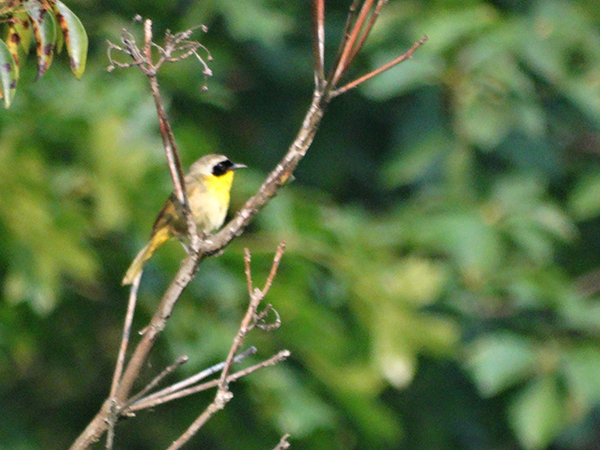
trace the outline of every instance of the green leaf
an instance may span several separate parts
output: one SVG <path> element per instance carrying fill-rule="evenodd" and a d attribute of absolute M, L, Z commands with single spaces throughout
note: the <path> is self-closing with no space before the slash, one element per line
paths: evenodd
<path fill-rule="evenodd" d="M 38 0 L 25 0 L 23 3 L 31 20 L 36 41 L 36 51 L 38 59 L 38 79 L 45 74 L 51 64 L 56 42 L 56 23 L 53 14 L 47 9 Z"/>
<path fill-rule="evenodd" d="M 10 26 L 8 32 L 8 37 L 5 42 L 9 50 L 12 55 L 15 62 L 15 68 L 16 74 L 15 76 L 18 80 L 19 76 L 19 59 L 18 50 L 20 38 L 17 30 L 14 26 Z"/>
<path fill-rule="evenodd" d="M 407 234 L 419 245 L 424 245 L 434 250 L 443 250 L 448 253 L 461 270 L 466 278 L 472 281 L 480 281 L 495 272 L 502 261 L 503 251 L 499 234 L 495 228 L 489 224 L 479 212 L 459 210 L 429 215 L 426 221 L 417 218 Z"/>
<path fill-rule="evenodd" d="M 62 34 L 65 40 L 70 61 L 71 70 L 77 78 L 81 78 L 85 70 L 88 46 L 88 39 L 86 31 L 78 17 L 65 5 L 61 2 L 57 0 L 54 9 L 56 16 L 62 30 Z"/>
<path fill-rule="evenodd" d="M 561 372 L 565 374 L 565 379 L 568 386 L 573 401 L 570 402 L 572 408 L 578 408 L 574 412 L 580 417 L 584 414 L 588 413 L 592 406 L 600 400 L 600 379 L 598 375 L 600 372 L 600 351 L 593 344 L 570 349 L 565 353 L 561 367 Z"/>
<path fill-rule="evenodd" d="M 507 102 L 491 98 L 490 90 L 476 78 L 468 78 L 461 89 L 461 101 L 457 103 L 457 125 L 460 131 L 467 138 L 469 142 L 480 146 L 486 150 L 490 150 L 501 143 L 509 133 L 513 124 L 514 114 Z"/>
<path fill-rule="evenodd" d="M 526 388 L 521 391 L 511 403 L 508 411 L 510 424 L 522 445 L 527 449 L 534 450 L 545 448 L 559 433 L 564 423 L 564 415 L 563 399 L 559 392 L 556 380 L 550 376 L 545 376 L 534 381 Z"/>
<path fill-rule="evenodd" d="M 597 217 L 600 213 L 600 173 L 594 173 L 583 177 L 579 180 L 576 186 L 570 196 L 569 201 L 569 208 L 574 215 L 579 220 L 585 220 Z"/>
<path fill-rule="evenodd" d="M 440 133 L 430 133 L 415 145 L 401 151 L 395 159 L 385 166 L 382 178 L 384 186 L 391 189 L 394 189 L 404 185 L 416 182 L 425 177 L 442 159 L 443 155 L 451 150 L 452 143 L 447 137 Z"/>
<path fill-rule="evenodd" d="M 23 50 L 28 53 L 30 48 L 32 35 L 33 35 L 31 23 L 29 17 L 26 12 L 16 12 L 13 17 L 14 25 L 13 25 L 20 38 L 20 43 Z"/>
<path fill-rule="evenodd" d="M 475 383 L 482 394 L 487 397 L 495 395 L 514 385 L 530 377 L 536 369 L 536 348 L 531 342 L 523 338 L 507 333 L 488 335 L 476 341 L 470 348 L 467 364 L 473 376 Z"/>
<path fill-rule="evenodd" d="M 15 60 L 9 48 L 4 42 L 0 40 L 0 80 L 2 88 L 2 94 L 4 101 L 5 108 L 9 107 L 16 91 L 16 86 L 18 79 L 18 72 Z"/>
<path fill-rule="evenodd" d="M 255 39 L 266 45 L 272 45 L 280 41 L 285 34 L 294 27 L 294 23 L 286 16 L 280 13 L 277 9 L 268 7 L 264 2 L 257 2 L 253 0 L 239 0 L 235 2 L 220 2 L 219 6 L 223 14 L 227 19 L 232 34 L 242 39 L 246 38 Z"/>
<path fill-rule="evenodd" d="M 471 36 L 484 30 L 497 22 L 499 17 L 495 9 L 487 5 L 482 5 L 469 8 L 457 8 L 454 10 L 436 13 L 431 15 L 429 20 L 424 21 L 423 25 L 423 29 L 427 31 L 429 38 L 427 45 L 427 52 L 439 53 L 447 50 L 458 44 L 463 40 Z"/>
<path fill-rule="evenodd" d="M 549 33 L 542 33 L 534 26 L 528 27 L 529 35 L 522 38 L 521 43 L 524 63 L 550 83 L 567 98 L 577 106 L 580 111 L 597 124 L 600 116 L 600 97 L 595 78 L 596 71 L 600 60 L 600 51 L 598 47 L 599 34 L 596 27 L 590 19 L 593 15 L 585 15 L 584 9 L 571 2 L 556 1 L 539 2 L 535 11 L 534 24 L 544 24 L 545 30 L 553 30 Z M 570 57 L 574 55 L 579 55 L 577 59 L 583 63 L 577 64 Z M 571 30 L 579 30 L 573 34 Z"/>

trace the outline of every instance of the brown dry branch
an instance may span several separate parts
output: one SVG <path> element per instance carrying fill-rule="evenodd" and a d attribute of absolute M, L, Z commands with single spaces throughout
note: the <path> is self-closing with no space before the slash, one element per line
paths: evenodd
<path fill-rule="evenodd" d="M 122 409 L 124 410 L 128 408 L 128 407 L 141 399 L 149 392 L 155 387 L 168 375 L 174 372 L 178 368 L 189 360 L 188 355 L 184 355 L 179 357 L 175 362 L 166 368 L 158 375 L 143 389 L 138 393 L 130 398 L 127 402 Z"/>
<path fill-rule="evenodd" d="M 142 399 L 123 411 L 123 414 L 126 414 L 144 409 L 148 409 L 165 403 L 214 388 L 219 386 L 220 379 L 215 379 L 190 388 L 177 391 L 167 395 L 163 395 L 157 398 L 146 401 Z M 288 358 L 292 354 L 287 350 L 282 350 L 270 358 L 247 368 L 234 373 L 227 377 L 227 383 L 232 383 L 262 368 L 274 365 Z"/>
<path fill-rule="evenodd" d="M 130 406 L 126 409 L 130 411 L 134 411 L 153 407 L 159 404 L 162 404 L 174 399 L 183 397 L 199 391 L 191 392 L 187 391 L 183 394 L 181 394 L 185 389 L 214 374 L 221 371 L 225 366 L 225 362 L 221 362 L 190 377 L 161 390 L 142 398 L 137 398 L 132 401 L 128 402 Z M 252 346 L 235 356 L 233 363 L 235 364 L 239 363 L 249 356 L 254 355 L 257 351 L 256 347 Z"/>
<path fill-rule="evenodd" d="M 275 255 L 269 276 L 263 289 L 253 288 L 253 284 L 250 265 L 250 252 L 246 247 L 245 252 L 245 271 L 247 279 L 248 289 L 250 300 L 247 311 L 242 321 L 237 334 L 234 339 L 224 366 L 219 379 L 217 392 L 213 401 L 207 408 L 173 444 L 167 450 L 175 450 L 179 449 L 192 438 L 213 414 L 223 409 L 228 402 L 234 397 L 229 388 L 229 372 L 234 360 L 235 355 L 243 344 L 247 333 L 252 330 L 258 318 L 257 311 L 261 301 L 263 300 L 269 289 L 272 283 L 283 254 L 285 248 L 285 244 L 282 240 Z"/>
<path fill-rule="evenodd" d="M 340 88 L 336 89 L 331 93 L 332 97 L 342 94 L 349 90 L 387 70 L 406 60 L 411 58 L 418 48 L 428 41 L 428 36 L 424 35 L 420 40 L 413 44 L 413 46 L 407 51 L 393 60 L 371 72 L 368 73 L 347 84 Z"/>
<path fill-rule="evenodd" d="M 222 230 L 206 239 L 200 240 L 190 213 L 174 136 L 161 100 L 156 75 L 163 62 L 175 62 L 193 55 L 203 62 L 205 76 L 209 73 L 205 63 L 196 50 L 203 48 L 200 44 L 189 40 L 193 29 L 172 35 L 167 31 L 164 46 L 159 46 L 152 41 L 151 21 L 144 21 L 144 48 L 140 50 L 130 32 L 124 31 L 120 46 L 109 43 L 110 70 L 114 68 L 139 67 L 148 77 L 158 114 L 161 132 L 175 191 L 187 219 L 190 242 L 188 253 L 174 279 L 165 292 L 155 313 L 128 362 L 121 378 L 116 371 L 117 386 L 92 421 L 74 443 L 70 449 L 85 449 L 98 440 L 118 420 L 119 416 L 133 411 L 133 405 L 125 409 L 132 387 L 145 363 L 154 343 L 164 328 L 180 295 L 193 278 L 199 264 L 207 257 L 221 252 L 228 243 L 241 234 L 254 217 L 270 200 L 288 180 L 310 147 L 329 102 L 336 96 L 412 56 L 416 49 L 426 41 L 425 37 L 404 54 L 385 66 L 361 77 L 338 89 L 337 85 L 364 44 L 385 1 L 363 0 L 353 0 L 348 16 L 346 29 L 342 37 L 337 58 L 328 74 L 324 68 L 325 28 L 325 0 L 312 0 L 315 86 L 311 103 L 296 137 L 281 160 L 265 180 L 257 192 Z M 248 330 L 243 322 L 223 369 L 220 379 L 212 382 L 219 386 L 215 400 L 180 439 L 192 435 L 217 411 L 224 407 L 231 397 L 227 387 L 230 382 L 252 372 L 248 369 L 228 375 L 239 341 Z M 290 352 L 284 351 L 256 366 L 255 370 L 286 358 Z M 131 58 L 132 62 L 124 63 L 115 61 L 110 54 L 114 51 L 119 51 Z M 158 61 L 153 63 L 152 49 L 158 50 Z M 259 297 L 252 290 L 251 299 Z M 257 325 L 249 322 L 248 327 Z"/>
<path fill-rule="evenodd" d="M 122 338 L 116 365 L 113 376 L 109 399 L 114 399 L 115 394 L 123 371 L 126 353 L 129 341 L 135 308 L 137 301 L 137 295 L 141 278 L 141 272 L 135 278 L 131 286 L 127 310 L 122 334 Z M 107 421 L 107 440 L 106 447 L 110 449 L 113 445 L 114 435 L 114 430 L 118 417 L 116 410 L 116 402 L 112 401 L 111 414 Z"/>
<path fill-rule="evenodd" d="M 259 315 L 257 315 L 257 310 L 260 303 L 269 291 L 285 249 L 285 242 L 281 241 L 274 258 L 270 273 L 263 289 L 253 288 L 253 284 L 250 265 L 251 257 L 250 252 L 246 247 L 245 252 L 245 270 L 250 300 L 250 304 L 232 345 L 220 378 L 220 389 L 227 390 L 227 378 L 235 355 L 243 344 L 246 334 L 252 329 L 259 319 Z"/>
<path fill-rule="evenodd" d="M 325 15 L 324 6 L 324 2 L 312 2 L 313 6 L 312 16 L 313 20 L 312 24 L 313 28 L 313 42 L 315 61 L 315 84 L 317 88 L 322 89 L 322 82 L 325 78 L 324 65 L 325 36 L 324 19 Z"/>
<path fill-rule="evenodd" d="M 137 301 L 137 295 L 141 277 L 141 272 L 134 280 L 131 287 L 127 311 L 124 324 L 121 343 L 111 386 L 110 397 L 114 397 L 122 374 L 125 360 L 125 357 L 129 341 L 135 308 Z"/>

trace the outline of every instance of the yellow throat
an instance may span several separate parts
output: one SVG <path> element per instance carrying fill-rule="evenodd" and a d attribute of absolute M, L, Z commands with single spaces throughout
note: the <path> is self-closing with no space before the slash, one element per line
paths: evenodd
<path fill-rule="evenodd" d="M 230 192 L 234 175 L 234 171 L 230 171 L 221 176 L 209 175 L 205 178 L 205 185 L 209 194 L 215 198 L 220 205 L 224 205 L 227 209 L 230 199 Z"/>

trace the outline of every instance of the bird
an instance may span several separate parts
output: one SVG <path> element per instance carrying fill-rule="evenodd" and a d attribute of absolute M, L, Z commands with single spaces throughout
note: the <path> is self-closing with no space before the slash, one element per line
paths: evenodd
<path fill-rule="evenodd" d="M 211 154 L 202 157 L 193 163 L 184 179 L 191 214 L 199 233 L 205 235 L 221 227 L 225 219 L 229 205 L 231 188 L 235 170 L 247 167 L 244 164 L 233 164 L 227 156 L 216 154 Z M 122 285 L 131 285 L 146 263 L 160 246 L 173 237 L 184 238 L 188 233 L 188 228 L 181 205 L 174 191 L 167 200 L 156 218 L 148 244 L 139 252 L 131 264 L 122 281 Z"/>

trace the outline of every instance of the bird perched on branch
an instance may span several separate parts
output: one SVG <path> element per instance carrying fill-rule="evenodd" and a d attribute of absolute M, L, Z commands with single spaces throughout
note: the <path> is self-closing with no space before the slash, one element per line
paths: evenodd
<path fill-rule="evenodd" d="M 246 167 L 245 165 L 232 163 L 226 156 L 213 154 L 202 157 L 190 166 L 189 173 L 185 176 L 184 181 L 192 217 L 200 233 L 209 233 L 222 226 L 226 216 L 230 200 L 230 192 L 235 170 Z M 149 242 L 138 254 L 127 271 L 122 284 L 127 285 L 132 283 L 147 261 L 159 247 L 172 237 L 185 237 L 188 233 L 188 228 L 182 210 L 181 204 L 173 191 L 156 218 Z"/>

